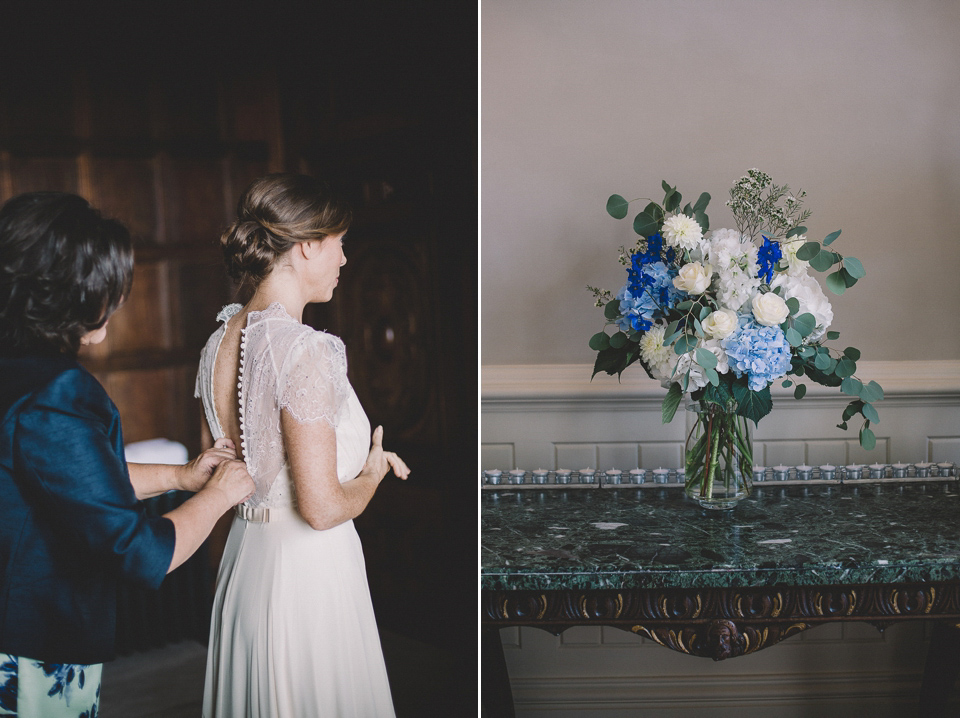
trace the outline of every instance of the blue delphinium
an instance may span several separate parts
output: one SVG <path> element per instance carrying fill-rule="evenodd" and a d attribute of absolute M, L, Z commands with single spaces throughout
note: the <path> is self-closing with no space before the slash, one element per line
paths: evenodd
<path fill-rule="evenodd" d="M 636 260 L 638 255 L 634 255 L 634 265 L 628 270 L 629 280 L 615 297 L 620 301 L 619 308 L 621 317 L 617 322 L 619 328 L 624 331 L 631 328 L 638 331 L 649 330 L 655 320 L 665 315 L 667 310 L 676 303 L 680 293 L 673 285 L 672 281 L 675 274 L 664 262 L 660 261 L 645 264 Z"/>
<path fill-rule="evenodd" d="M 742 317 L 739 327 L 722 342 L 723 347 L 727 354 L 729 365 L 737 377 L 747 375 L 749 388 L 754 391 L 761 391 L 771 382 L 785 375 L 791 366 L 790 346 L 781 328 L 758 325 L 751 317 Z"/>
<path fill-rule="evenodd" d="M 769 284 L 772 279 L 776 263 L 782 258 L 782 251 L 780 243 L 767 237 L 762 235 L 764 240 L 761 246 L 758 250 L 758 263 L 759 271 L 758 275 L 764 282 Z"/>

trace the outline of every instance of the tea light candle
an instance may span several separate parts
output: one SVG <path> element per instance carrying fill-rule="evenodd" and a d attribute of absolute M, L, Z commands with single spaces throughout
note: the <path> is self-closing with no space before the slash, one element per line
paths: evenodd
<path fill-rule="evenodd" d="M 605 479 L 606 483 L 611 484 L 621 484 L 622 478 L 622 471 L 618 469 L 611 469 L 606 471 L 605 472 Z"/>
<path fill-rule="evenodd" d="M 852 480 L 856 480 L 862 478 L 862 473 L 864 466 L 857 464 L 852 464 L 845 467 L 846 477 L 847 478 Z"/>
<path fill-rule="evenodd" d="M 765 481 L 766 467 L 764 466 L 754 466 L 752 470 L 753 480 L 755 482 L 761 482 Z"/>
<path fill-rule="evenodd" d="M 886 464 L 876 464 L 876 463 L 869 466 L 869 475 L 871 479 L 877 479 L 884 478 L 886 470 Z"/>
<path fill-rule="evenodd" d="M 555 480 L 557 484 L 569 484 L 571 481 L 571 470 L 565 469 L 557 469 L 555 472 Z"/>
<path fill-rule="evenodd" d="M 685 483 L 686 478 L 685 473 L 685 467 L 681 467 L 676 470 L 676 479 L 677 483 Z"/>
<path fill-rule="evenodd" d="M 774 478 L 777 480 L 782 481 L 789 479 L 789 467 L 782 465 L 777 466 L 773 467 Z"/>
<path fill-rule="evenodd" d="M 797 475 L 798 479 L 805 480 L 809 480 L 812 475 L 813 467 L 804 464 L 796 467 Z"/>
<path fill-rule="evenodd" d="M 925 478 L 930 475 L 930 471 L 932 464 L 926 462 L 923 462 L 915 464 L 916 476 L 918 477 Z"/>
<path fill-rule="evenodd" d="M 499 470 L 484 470 L 484 477 L 485 483 L 492 484 L 500 484 L 502 472 Z"/>
<path fill-rule="evenodd" d="M 538 469 L 533 471 L 532 472 L 532 478 L 534 484 L 546 484 L 548 481 L 548 470 Z"/>
<path fill-rule="evenodd" d="M 834 480 L 836 473 L 836 466 L 830 464 L 826 464 L 819 467 L 820 471 L 820 478 L 824 480 Z"/>
<path fill-rule="evenodd" d="M 940 463 L 937 465 L 940 471 L 940 475 L 946 477 L 954 475 L 954 464 L 951 462 L 946 462 L 944 463 Z"/>
<path fill-rule="evenodd" d="M 660 484 L 666 484 L 668 481 L 669 473 L 669 469 L 659 468 L 653 470 L 654 478 L 655 483 Z"/>
<path fill-rule="evenodd" d="M 899 463 L 892 464 L 893 478 L 906 478 L 910 465 L 897 462 Z"/>
<path fill-rule="evenodd" d="M 595 470 L 591 468 L 586 468 L 579 471 L 580 477 L 580 483 L 594 483 L 595 479 Z"/>
<path fill-rule="evenodd" d="M 515 469 L 509 471 L 510 477 L 510 483 L 519 485 L 524 483 L 525 471 L 523 470 Z"/>
<path fill-rule="evenodd" d="M 630 477 L 630 482 L 634 484 L 641 484 L 645 483 L 646 474 L 646 470 L 641 468 L 636 468 L 629 471 Z"/>

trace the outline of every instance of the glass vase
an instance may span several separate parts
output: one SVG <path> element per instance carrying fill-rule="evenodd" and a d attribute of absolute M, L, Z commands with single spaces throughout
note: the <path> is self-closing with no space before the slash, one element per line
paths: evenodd
<path fill-rule="evenodd" d="M 685 493 L 705 509 L 718 511 L 731 510 L 744 498 L 750 495 L 752 481 L 753 449 L 748 419 L 737 414 L 735 405 L 725 407 L 714 403 L 690 402 L 687 407 L 693 418 L 693 424 L 685 445 Z"/>

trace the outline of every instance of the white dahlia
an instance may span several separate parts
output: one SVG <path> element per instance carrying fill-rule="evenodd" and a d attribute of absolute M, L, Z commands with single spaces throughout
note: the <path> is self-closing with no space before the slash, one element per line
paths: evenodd
<path fill-rule="evenodd" d="M 694 250 L 699 246 L 703 238 L 702 230 L 699 224 L 693 219 L 682 213 L 671 216 L 665 220 L 662 229 L 662 235 L 667 244 L 671 246 L 689 250 Z"/>

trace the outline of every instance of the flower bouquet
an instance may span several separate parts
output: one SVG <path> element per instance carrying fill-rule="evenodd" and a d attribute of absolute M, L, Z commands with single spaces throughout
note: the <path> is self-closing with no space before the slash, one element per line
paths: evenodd
<path fill-rule="evenodd" d="M 638 360 L 649 376 L 668 388 L 662 407 L 663 423 L 671 421 L 685 395 L 694 421 L 685 446 L 686 493 L 707 508 L 729 509 L 750 492 L 753 460 L 749 421 L 755 425 L 772 410 L 771 386 L 776 380 L 793 389 L 797 400 L 805 396 L 806 380 L 837 388 L 852 399 L 842 413 L 841 429 L 857 414 L 864 419 L 858 438 L 865 449 L 873 449 L 876 440 L 870 424 L 880 421 L 874 404 L 883 398 L 882 388 L 874 381 L 865 383 L 855 376 L 860 352 L 851 346 L 838 353 L 825 345 L 840 336 L 829 328 L 833 320 L 831 304 L 811 270 L 827 272 L 826 287 L 839 296 L 866 275 L 862 263 L 831 248 L 841 232 L 836 230 L 820 242 L 807 240 L 805 222 L 811 213 L 803 208 L 805 193 L 773 184 L 768 175 L 754 168 L 732 186 L 728 204 L 737 228 L 709 230 L 708 193 L 681 207 L 681 193 L 663 181 L 664 203 L 649 202 L 634 218 L 633 229 L 639 237 L 634 248 L 620 248 L 620 262 L 627 268 L 627 281 L 614 297 L 609 291 L 589 286 L 614 332 L 600 331 L 589 340 L 597 354 L 594 371 L 618 375 Z M 632 201 L 615 194 L 607 201 L 607 213 L 623 220 Z"/>

